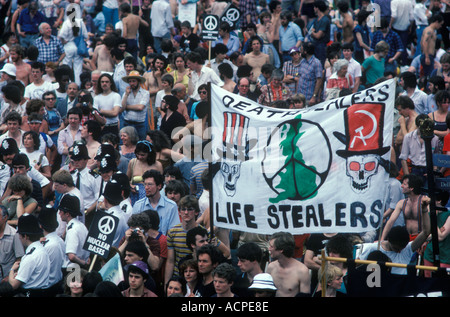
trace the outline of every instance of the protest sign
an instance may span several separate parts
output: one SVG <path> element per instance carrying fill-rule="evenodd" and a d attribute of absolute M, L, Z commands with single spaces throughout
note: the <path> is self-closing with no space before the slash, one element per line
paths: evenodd
<path fill-rule="evenodd" d="M 370 88 L 341 98 L 328 101 L 303 109 L 280 109 L 263 106 L 246 98 L 226 91 L 211 84 L 211 164 L 213 173 L 211 206 L 214 225 L 219 227 L 262 234 L 269 234 L 279 231 L 288 231 L 294 234 L 348 232 L 367 232 L 378 228 L 381 223 L 389 175 L 388 169 L 392 139 L 395 81 L 389 80 Z"/>
<path fill-rule="evenodd" d="M 109 252 L 114 240 L 115 234 L 119 220 L 118 218 L 98 209 L 95 213 L 94 218 L 90 227 L 83 249 L 100 256 L 107 259 Z"/>

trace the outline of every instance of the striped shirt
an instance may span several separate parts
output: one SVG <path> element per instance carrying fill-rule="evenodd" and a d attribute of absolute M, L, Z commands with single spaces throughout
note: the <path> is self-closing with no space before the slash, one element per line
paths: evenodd
<path fill-rule="evenodd" d="M 299 73 L 302 74 L 299 78 L 297 85 L 297 92 L 305 95 L 307 102 L 311 99 L 314 93 L 314 89 L 317 81 L 322 77 L 322 73 L 323 69 L 320 60 L 314 56 L 310 56 L 312 57 L 308 60 L 307 58 L 303 58 L 300 63 L 300 68 Z"/>
<path fill-rule="evenodd" d="M 293 61 L 286 61 L 283 66 L 283 71 L 285 76 L 290 75 L 294 77 L 294 78 L 298 78 L 300 74 L 300 63 L 296 64 L 293 64 Z M 296 82 L 292 82 L 290 83 L 286 83 L 292 94 L 297 93 L 296 84 Z"/>
<path fill-rule="evenodd" d="M 176 225 L 169 230 L 167 234 L 167 248 L 173 250 L 175 254 L 173 274 L 175 276 L 179 276 L 179 269 L 178 265 L 181 259 L 193 253 L 186 244 L 186 239 L 187 231 L 183 227 L 181 223 Z"/>
<path fill-rule="evenodd" d="M 187 231 L 183 227 L 181 223 L 174 226 L 168 231 L 167 236 L 167 248 L 173 250 L 174 250 L 175 254 L 174 263 L 173 276 L 179 276 L 179 264 L 182 259 L 193 254 L 186 244 L 186 239 Z M 208 238 L 210 237 L 210 233 L 208 230 Z M 202 227 L 204 226 L 199 226 Z"/>

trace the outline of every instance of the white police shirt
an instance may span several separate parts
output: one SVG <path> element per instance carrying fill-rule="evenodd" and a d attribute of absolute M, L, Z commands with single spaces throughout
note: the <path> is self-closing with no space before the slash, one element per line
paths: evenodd
<path fill-rule="evenodd" d="M 62 270 L 65 260 L 65 254 L 66 246 L 64 240 L 58 236 L 56 232 L 53 232 L 46 235 L 45 239 L 42 243 L 50 258 L 51 268 L 49 278 L 49 282 L 50 286 L 54 285 L 58 282 L 62 280 L 63 277 Z"/>
<path fill-rule="evenodd" d="M 125 235 L 126 230 L 129 228 L 127 224 L 127 217 L 125 213 L 121 210 L 120 205 L 118 205 L 112 207 L 105 211 L 105 212 L 118 218 L 119 222 L 118 223 L 113 242 L 113 246 L 118 247 L 121 240 Z"/>
<path fill-rule="evenodd" d="M 22 257 L 16 278 L 23 283 L 22 287 L 25 289 L 45 289 L 50 286 L 49 281 L 50 269 L 51 265 L 49 256 L 40 241 L 37 241 L 32 243 L 27 247 L 25 255 Z"/>
<path fill-rule="evenodd" d="M 85 168 L 80 171 L 76 170 L 72 175 L 74 183 L 75 185 L 77 182 L 78 173 L 80 173 L 80 187 L 79 189 L 81 193 L 83 200 L 83 204 L 82 208 L 85 210 L 92 206 L 98 200 L 100 191 L 101 179 L 100 175 L 91 173 L 88 168 Z"/>
<path fill-rule="evenodd" d="M 68 253 L 73 253 L 81 259 L 87 261 L 89 257 L 90 253 L 82 248 L 85 242 L 86 238 L 88 234 L 88 230 L 85 225 L 78 220 L 79 219 L 74 218 L 68 222 L 66 230 L 66 234 L 65 241 L 66 246 L 65 251 L 66 255 L 66 259 L 64 267 L 66 267 L 71 263 L 68 257 Z"/>

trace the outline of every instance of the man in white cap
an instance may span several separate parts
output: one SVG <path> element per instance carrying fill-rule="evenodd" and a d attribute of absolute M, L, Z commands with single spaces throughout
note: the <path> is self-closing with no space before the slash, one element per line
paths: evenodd
<path fill-rule="evenodd" d="M 147 110 L 147 107 L 150 103 L 150 95 L 149 91 L 141 87 L 145 82 L 145 78 L 141 76 L 138 71 L 131 71 L 128 76 L 121 77 L 123 81 L 129 84 L 126 88 L 125 92 L 122 98 L 122 109 L 124 112 L 124 126 L 134 126 L 136 129 L 140 140 L 144 140 L 146 137 L 146 126 L 145 122 Z"/>

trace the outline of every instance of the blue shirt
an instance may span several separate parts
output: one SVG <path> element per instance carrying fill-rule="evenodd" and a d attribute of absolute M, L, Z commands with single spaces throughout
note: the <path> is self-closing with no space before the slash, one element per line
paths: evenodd
<path fill-rule="evenodd" d="M 42 36 L 35 40 L 35 46 L 39 49 L 39 53 L 37 61 L 42 62 L 44 65 L 48 62 L 57 62 L 61 55 L 65 52 L 62 44 L 60 40 L 55 36 L 51 35 L 48 45 L 44 40 Z"/>
<path fill-rule="evenodd" d="M 31 19 L 28 8 L 25 8 L 20 14 L 17 23 L 20 24 L 21 30 L 22 32 L 38 34 L 39 32 L 39 26 L 42 22 L 46 22 L 46 19 L 44 15 L 39 11 L 37 11 L 35 15 Z"/>
<path fill-rule="evenodd" d="M 383 41 L 384 41 L 389 44 L 389 51 L 385 59 L 386 62 L 391 58 L 398 52 L 403 52 L 404 48 L 399 35 L 395 32 L 391 30 L 389 30 L 385 37 L 381 31 L 377 31 L 374 33 L 370 48 L 373 50 L 378 42 Z"/>
<path fill-rule="evenodd" d="M 152 207 L 147 197 L 141 199 L 136 202 L 133 207 L 132 214 L 138 214 L 146 210 L 154 210 L 158 213 L 160 220 L 160 225 L 159 230 L 162 234 L 167 235 L 168 230 L 179 223 L 180 221 L 178 214 L 178 208 L 176 203 L 164 196 L 161 197 L 156 208 Z"/>
<path fill-rule="evenodd" d="M 229 56 L 234 52 L 238 51 L 240 47 L 240 41 L 238 37 L 232 34 L 231 33 L 228 41 L 226 45 L 228 49 L 227 56 Z M 213 42 L 213 46 L 214 48 L 217 43 L 222 43 L 223 45 L 223 40 L 220 36 L 216 41 Z"/>
<path fill-rule="evenodd" d="M 302 41 L 304 40 L 300 27 L 296 24 L 290 21 L 286 29 L 282 26 L 280 26 L 279 30 L 279 34 L 281 45 L 281 49 L 283 52 L 288 51 L 294 46 L 296 46 L 296 45 L 299 40 Z"/>

